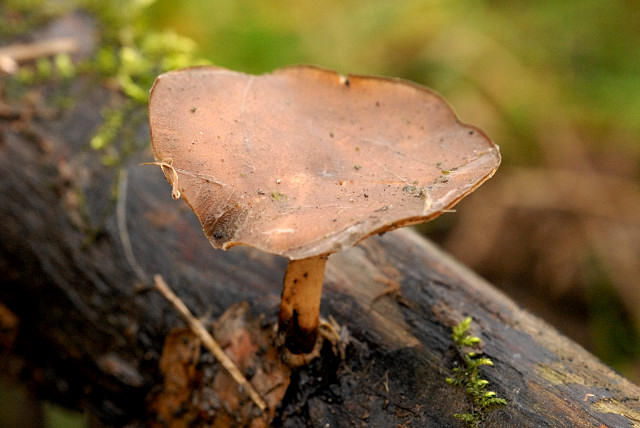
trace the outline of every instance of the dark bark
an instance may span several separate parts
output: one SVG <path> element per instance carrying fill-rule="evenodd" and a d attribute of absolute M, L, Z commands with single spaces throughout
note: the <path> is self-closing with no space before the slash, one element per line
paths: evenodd
<path fill-rule="evenodd" d="M 63 90 L 53 83 L 32 88 L 33 96 L 1 101 L 6 107 L 0 114 L 0 302 L 18 318 L 17 337 L 2 342 L 5 370 L 19 376 L 41 395 L 67 405 L 87 408 L 104 423 L 116 425 L 145 420 L 148 393 L 161 382 L 158 367 L 164 341 L 170 329 L 184 325 L 174 310 L 151 286 L 153 274 L 160 274 L 196 315 L 215 319 L 235 303 L 248 300 L 253 318 L 265 317 L 263 323 L 275 325 L 286 260 L 239 246 L 225 252 L 213 250 L 186 204 L 171 199 L 171 190 L 158 167 L 139 165 L 152 160 L 142 125 L 137 139 L 144 144 L 114 147 L 131 152 L 114 166 L 102 165 L 101 154 L 88 148 L 88 141 L 99 123 L 101 108 L 119 98 L 88 78 L 77 78 L 67 89 L 74 106 L 51 110 L 51 99 Z M 451 340 L 451 327 L 470 314 L 474 320 L 471 333 L 483 339 L 483 353 L 496 364 L 481 371 L 493 390 L 509 404 L 485 413 L 485 425 L 511 427 L 638 426 L 640 422 L 640 389 L 609 369 L 589 353 L 534 316 L 524 312 L 502 293 L 464 268 L 412 231 L 398 231 L 368 239 L 356 248 L 329 257 L 321 311 L 346 329 L 344 361 L 325 351 L 323 357 L 295 371 L 274 423 L 289 427 L 318 426 L 416 426 L 455 427 L 464 425 L 452 415 L 472 410 L 464 389 L 445 382 L 461 359 Z M 7 329 L 7 316 L 0 319 Z"/>

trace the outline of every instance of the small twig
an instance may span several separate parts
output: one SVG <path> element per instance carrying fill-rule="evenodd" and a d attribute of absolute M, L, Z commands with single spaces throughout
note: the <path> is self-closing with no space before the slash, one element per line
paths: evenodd
<path fill-rule="evenodd" d="M 165 282 L 160 274 L 154 275 L 155 286 L 163 295 L 177 310 L 193 332 L 199 337 L 203 344 L 214 356 L 229 373 L 234 379 L 246 392 L 259 409 L 263 412 L 267 409 L 267 404 L 243 375 L 233 361 L 227 355 L 199 320 L 194 317 L 185 305 L 173 292 Z"/>
<path fill-rule="evenodd" d="M 68 37 L 64 38 L 51 39 L 25 44 L 16 44 L 3 47 L 0 48 L 0 56 L 7 56 L 16 61 L 21 61 L 68 52 L 75 52 L 78 48 L 78 42 L 77 38 Z"/>
<path fill-rule="evenodd" d="M 17 72 L 17 63 L 23 61 L 54 55 L 61 53 L 69 53 L 77 51 L 79 44 L 77 39 L 68 37 L 40 41 L 26 44 L 16 44 L 3 47 L 0 47 L 0 69 L 10 74 Z"/>
<path fill-rule="evenodd" d="M 126 260 L 132 268 L 138 279 L 143 280 L 148 277 L 144 270 L 135 258 L 128 232 L 126 218 L 126 203 L 127 195 L 128 175 L 126 167 L 120 170 L 118 181 L 118 197 L 116 207 L 116 214 L 119 236 Z"/>

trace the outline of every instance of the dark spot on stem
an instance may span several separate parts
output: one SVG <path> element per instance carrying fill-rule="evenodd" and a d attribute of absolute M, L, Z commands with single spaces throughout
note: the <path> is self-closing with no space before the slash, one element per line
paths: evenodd
<path fill-rule="evenodd" d="M 315 344 L 317 336 L 317 329 L 310 330 L 303 328 L 299 325 L 298 317 L 299 317 L 298 313 L 295 309 L 291 318 L 286 325 L 280 325 L 280 331 L 286 331 L 285 345 L 290 352 L 297 354 L 310 353 Z"/>

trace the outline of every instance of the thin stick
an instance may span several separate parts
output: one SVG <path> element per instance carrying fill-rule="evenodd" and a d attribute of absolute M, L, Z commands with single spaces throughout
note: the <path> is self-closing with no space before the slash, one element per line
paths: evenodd
<path fill-rule="evenodd" d="M 234 379 L 246 392 L 259 409 L 264 412 L 267 408 L 267 404 L 243 375 L 232 360 L 231 360 L 199 320 L 194 317 L 185 305 L 173 292 L 165 282 L 160 274 L 154 275 L 155 286 L 172 305 L 174 306 L 191 329 L 201 340 L 203 344 L 214 356 L 231 375 Z"/>
<path fill-rule="evenodd" d="M 116 216 L 119 235 L 125 258 L 132 268 L 139 280 L 143 281 L 147 276 L 144 270 L 136 260 L 128 233 L 126 218 L 126 206 L 128 182 L 128 174 L 126 168 L 121 169 L 118 178 L 118 197 L 116 205 Z"/>
<path fill-rule="evenodd" d="M 18 70 L 18 62 L 53 55 L 60 53 L 71 53 L 77 51 L 79 44 L 75 38 L 58 38 L 26 44 L 16 44 L 4 47 L 0 47 L 0 71 L 10 74 L 15 74 Z"/>
<path fill-rule="evenodd" d="M 25 44 L 17 44 L 6 46 L 0 48 L 0 57 L 8 57 L 17 62 L 53 55 L 60 53 L 69 53 L 77 51 L 79 47 L 79 41 L 75 38 L 68 37 L 64 38 L 51 39 Z"/>

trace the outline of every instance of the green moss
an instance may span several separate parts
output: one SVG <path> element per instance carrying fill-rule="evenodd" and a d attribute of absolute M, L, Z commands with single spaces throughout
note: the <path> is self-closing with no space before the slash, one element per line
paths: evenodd
<path fill-rule="evenodd" d="M 76 68 L 71 59 L 69 55 L 65 53 L 60 53 L 54 57 L 54 68 L 59 77 L 63 79 L 70 79 L 74 77 L 76 73 Z"/>
<path fill-rule="evenodd" d="M 480 366 L 493 366 L 493 362 L 488 358 L 479 356 L 477 352 L 471 350 L 481 345 L 481 339 L 470 335 L 468 331 L 471 325 L 472 317 L 467 317 L 460 323 L 452 328 L 452 338 L 464 365 L 453 369 L 454 376 L 446 378 L 447 383 L 464 388 L 472 406 L 471 412 L 453 415 L 457 418 L 467 423 L 468 426 L 477 427 L 483 420 L 487 411 L 493 408 L 508 404 L 505 399 L 497 397 L 496 393 L 487 389 L 489 382 L 481 377 Z"/>
<path fill-rule="evenodd" d="M 124 119 L 125 108 L 106 108 L 102 111 L 103 121 L 102 125 L 98 129 L 90 141 L 90 146 L 95 150 L 99 150 L 103 149 L 109 145 L 117 135 L 118 131 L 122 126 Z"/>
<path fill-rule="evenodd" d="M 95 0 L 73 0 L 61 3 L 65 5 L 52 9 L 48 1 L 40 0 L 9 1 L 9 3 L 0 7 L 0 18 L 1 22 L 26 21 L 32 23 L 30 28 L 21 25 L 10 31 L 5 29 L 4 34 L 28 30 L 42 24 L 56 15 L 74 10 L 82 10 L 95 17 L 99 31 L 96 52 L 90 59 L 75 65 L 67 54 L 60 54 L 52 58 L 42 57 L 21 66 L 10 84 L 12 93 L 18 95 L 32 85 L 45 82 L 60 82 L 69 81 L 78 75 L 97 78 L 100 84 L 121 93 L 124 97 L 105 108 L 102 113 L 103 121 L 87 143 L 92 149 L 101 152 L 102 160 L 105 165 L 119 165 L 132 146 L 146 145 L 149 140 L 135 142 L 135 132 L 130 131 L 140 125 L 139 118 L 134 112 L 147 105 L 150 89 L 157 75 L 169 70 L 206 63 L 196 56 L 197 45 L 191 40 L 178 35 L 171 31 L 153 31 L 148 25 L 144 10 L 152 1 L 117 0 L 106 2 Z M 58 89 L 65 90 L 66 85 L 60 85 Z"/>
<path fill-rule="evenodd" d="M 132 131 L 140 123 L 134 123 L 138 118 L 135 112 L 148 103 L 149 92 L 157 75 L 173 69 L 207 63 L 196 56 L 197 45 L 191 40 L 169 31 L 153 31 L 146 25 L 145 8 L 152 2 L 146 1 L 119 1 L 106 3 L 94 0 L 78 1 L 83 7 L 96 15 L 103 30 L 99 46 L 87 69 L 103 81 L 124 95 L 125 99 L 119 104 L 110 106 L 103 111 L 104 120 L 90 141 L 91 148 L 103 152 L 102 162 L 107 165 L 118 165 L 130 147 L 149 143 L 146 139 L 138 144 Z M 119 148 L 113 151 L 112 144 L 118 140 Z"/>
<path fill-rule="evenodd" d="M 276 190 L 277 191 L 271 191 L 270 194 L 273 200 L 280 202 L 282 202 L 288 200 L 288 196 L 286 194 L 280 193 L 280 192 Z"/>
<path fill-rule="evenodd" d="M 46 85 L 49 105 L 63 110 L 74 107 L 74 96 L 70 91 L 71 83 L 79 79 L 92 87 L 103 86 L 111 91 L 101 112 L 102 119 L 86 142 L 88 148 L 96 153 L 105 167 L 119 168 L 131 153 L 149 144 L 147 134 L 139 132 L 147 121 L 148 94 L 157 75 L 172 69 L 205 63 L 196 56 L 196 46 L 194 42 L 169 31 L 155 31 L 149 26 L 145 11 L 149 1 L 116 0 L 108 2 L 93 0 L 71 0 L 56 2 L 44 0 L 10 0 L 5 3 L 0 2 L 0 37 L 10 37 L 16 34 L 27 33 L 45 25 L 47 21 L 73 11 L 79 11 L 93 16 L 98 30 L 95 53 L 90 57 L 74 64 L 71 56 L 64 54 L 43 57 L 21 63 L 17 73 L 5 81 L 4 98 L 18 100 L 31 91 L 35 85 Z M 102 232 L 107 218 L 114 208 L 117 200 L 117 179 L 108 203 L 95 218 L 91 218 L 84 189 L 78 187 L 73 189 L 77 204 L 71 211 L 72 222 L 87 235 L 83 247 L 91 245 Z M 60 4 L 55 9 L 51 7 L 51 3 Z"/>

